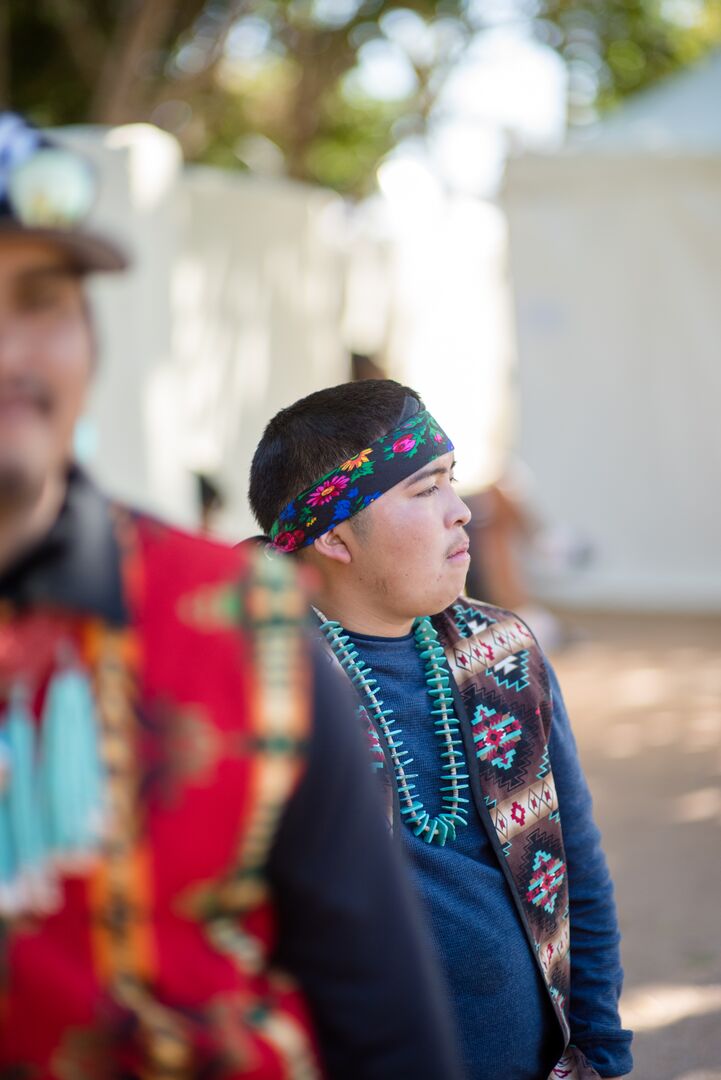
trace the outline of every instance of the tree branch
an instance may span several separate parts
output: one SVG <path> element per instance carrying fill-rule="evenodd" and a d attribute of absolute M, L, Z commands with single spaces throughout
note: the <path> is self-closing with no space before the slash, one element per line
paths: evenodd
<path fill-rule="evenodd" d="M 101 61 L 107 47 L 107 41 L 104 34 L 89 20 L 88 4 L 81 5 L 75 0 L 44 0 L 44 7 L 53 21 L 54 26 L 64 42 L 68 53 L 89 91 L 95 86 Z"/>
<path fill-rule="evenodd" d="M 9 15 L 7 5 L 2 4 L 0 8 L 0 107 L 5 108 L 10 108 L 10 76 Z"/>
<path fill-rule="evenodd" d="M 116 41 L 111 42 L 106 59 L 96 85 L 91 111 L 94 120 L 101 123 L 116 124 L 144 118 L 138 103 L 142 100 L 143 83 L 147 85 L 148 77 L 142 73 L 142 61 L 150 54 L 160 49 L 176 16 L 178 6 L 175 0 L 128 0 L 125 15 L 119 21 Z"/>
<path fill-rule="evenodd" d="M 217 37 L 213 44 L 212 52 L 207 65 L 199 72 L 180 76 L 172 79 L 164 79 L 158 83 L 154 97 L 148 111 L 152 111 L 156 107 L 164 102 L 182 97 L 187 99 L 198 93 L 212 88 L 218 66 L 222 60 L 227 39 L 236 22 L 246 14 L 251 13 L 258 0 L 232 0 L 218 31 Z"/>

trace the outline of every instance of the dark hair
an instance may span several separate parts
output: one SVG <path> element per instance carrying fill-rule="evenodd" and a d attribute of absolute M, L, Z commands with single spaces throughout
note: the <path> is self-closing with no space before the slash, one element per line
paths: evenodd
<path fill-rule="evenodd" d="M 365 448 L 424 406 L 416 392 L 391 380 L 379 379 L 343 384 L 313 393 L 279 412 L 268 424 L 254 455 L 250 471 L 249 502 L 254 515 L 263 530 L 267 533 L 283 507 L 316 480 Z"/>

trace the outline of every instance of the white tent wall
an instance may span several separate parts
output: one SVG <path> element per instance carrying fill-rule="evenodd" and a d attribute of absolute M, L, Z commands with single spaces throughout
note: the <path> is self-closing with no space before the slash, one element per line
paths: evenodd
<path fill-rule="evenodd" d="M 721 514 L 718 509 L 721 463 L 719 408 L 721 401 L 721 157 L 603 156 L 579 155 L 522 158 L 510 165 L 504 198 L 509 217 L 520 368 L 521 454 L 534 471 L 538 503 L 549 520 L 571 524 L 592 543 L 596 556 L 590 568 L 538 583 L 546 598 L 564 603 L 605 607 L 721 611 Z"/>
<path fill-rule="evenodd" d="M 345 271 L 343 202 L 332 193 L 290 182 L 260 180 L 209 168 L 187 169 L 183 184 L 187 211 L 182 250 L 174 278 L 174 350 L 183 385 L 184 411 L 189 427 L 188 461 L 218 482 L 228 502 L 219 527 L 232 540 L 257 532 L 246 498 L 251 457 L 268 420 L 281 408 L 313 391 L 349 378 L 349 359 L 341 338 Z"/>
<path fill-rule="evenodd" d="M 716 50 L 691 67 L 641 92 L 627 100 L 600 123 L 579 131 L 574 135 L 573 142 L 596 152 L 613 151 L 638 156 L 641 149 L 647 152 L 677 155 L 682 151 L 692 154 L 721 153 L 721 51 Z"/>
<path fill-rule="evenodd" d="M 515 351 L 507 274 L 508 240 L 505 218 L 494 204 L 476 199 L 447 195 L 428 207 L 419 206 L 414 214 L 406 212 L 403 229 L 394 235 L 388 284 L 391 291 L 388 338 L 383 355 L 384 365 L 390 376 L 416 389 L 453 438 L 457 459 L 456 474 L 462 494 L 476 493 L 504 475 L 515 434 L 515 396 L 513 390 Z"/>
<path fill-rule="evenodd" d="M 128 272 L 91 278 L 90 289 L 99 347 L 99 368 L 85 421 L 92 433 L 92 452 L 88 463 L 97 479 L 113 494 L 187 524 L 196 519 L 193 484 L 183 460 L 183 427 L 180 416 L 171 342 L 171 276 L 178 238 L 180 185 L 182 161 L 177 140 L 149 125 L 139 124 L 110 129 L 90 127 L 64 128 L 52 134 L 80 151 L 93 162 L 101 179 L 99 197 L 92 219 L 97 229 L 117 238 L 134 260 Z"/>

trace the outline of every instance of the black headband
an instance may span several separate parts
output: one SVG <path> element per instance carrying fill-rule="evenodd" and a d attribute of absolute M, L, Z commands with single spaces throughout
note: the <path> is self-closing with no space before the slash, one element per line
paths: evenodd
<path fill-rule="evenodd" d="M 338 524 L 352 517 L 393 487 L 432 461 L 454 449 L 452 442 L 429 413 L 424 409 L 404 420 L 412 401 L 418 410 L 416 399 L 408 397 L 398 426 L 320 478 L 285 506 L 270 530 L 270 537 L 276 550 L 291 552 L 308 545 Z"/>

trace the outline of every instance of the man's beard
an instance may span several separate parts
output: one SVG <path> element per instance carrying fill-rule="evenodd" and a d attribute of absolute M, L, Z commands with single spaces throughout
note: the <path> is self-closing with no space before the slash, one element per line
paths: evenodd
<path fill-rule="evenodd" d="M 44 485 L 42 478 L 33 476 L 29 470 L 25 469 L 18 463 L 0 462 L 0 521 L 13 517 L 17 514 L 27 512 L 38 502 L 41 497 Z"/>

